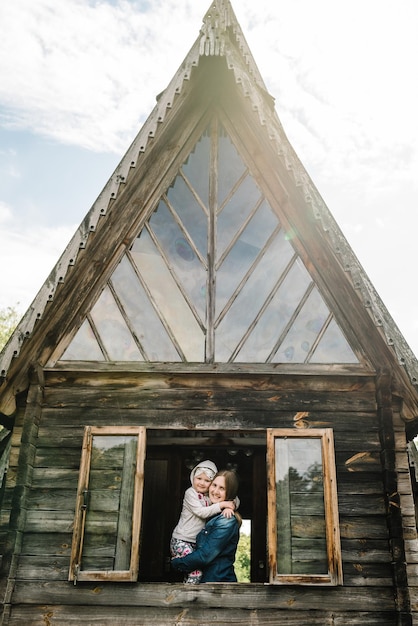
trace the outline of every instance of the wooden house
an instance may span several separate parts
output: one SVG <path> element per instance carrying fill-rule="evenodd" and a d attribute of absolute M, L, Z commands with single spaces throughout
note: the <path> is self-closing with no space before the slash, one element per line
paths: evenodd
<path fill-rule="evenodd" d="M 416 533 L 413 486 L 407 452 L 407 441 L 416 434 L 418 364 L 289 142 L 228 0 L 213 0 L 197 40 L 56 265 L 2 353 L 0 399 L 3 447 L 0 532 L 2 561 L 0 592 L 3 626 L 84 624 L 159 625 L 257 624 L 305 626 L 410 625 L 417 614 Z M 220 467 L 235 467 L 240 477 L 240 512 L 251 526 L 251 583 L 185 585 L 170 569 L 169 540 L 178 517 L 191 466 L 209 457 Z"/>

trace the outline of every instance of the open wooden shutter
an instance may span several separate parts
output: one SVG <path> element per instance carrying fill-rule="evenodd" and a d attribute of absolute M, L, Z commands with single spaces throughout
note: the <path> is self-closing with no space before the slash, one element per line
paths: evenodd
<path fill-rule="evenodd" d="M 267 429 L 268 517 L 268 531 L 270 583 L 283 584 L 342 584 L 342 574 L 337 495 L 333 439 L 332 429 L 293 430 L 289 429 Z"/>
<path fill-rule="evenodd" d="M 137 580 L 139 563 L 139 549 L 144 473 L 146 431 L 145 427 L 96 427 L 86 426 L 84 436 L 76 505 L 69 579 L 73 581 L 96 580 L 133 581 Z"/>

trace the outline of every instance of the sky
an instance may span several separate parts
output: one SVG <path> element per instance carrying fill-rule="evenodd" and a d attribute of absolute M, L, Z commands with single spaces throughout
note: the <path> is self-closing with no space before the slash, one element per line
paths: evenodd
<path fill-rule="evenodd" d="M 206 0 L 5 0 L 0 3 L 0 309 L 14 306 L 22 315 L 31 303 L 66 246 L 154 107 L 156 95 L 165 89 L 198 36 L 204 15 L 211 4 Z M 418 297 L 415 275 L 418 217 L 418 90 L 416 64 L 418 57 L 418 2 L 411 0 L 232 0 L 232 5 L 256 63 L 271 95 L 275 98 L 277 114 L 292 145 L 376 289 L 414 353 L 418 356 Z"/>

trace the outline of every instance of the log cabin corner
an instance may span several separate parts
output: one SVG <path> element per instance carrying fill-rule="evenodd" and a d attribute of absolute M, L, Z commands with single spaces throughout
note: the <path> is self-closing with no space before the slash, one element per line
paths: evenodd
<path fill-rule="evenodd" d="M 84 624 L 121 625 L 228 624 L 409 626 L 418 622 L 415 478 L 407 450 L 418 430 L 418 364 L 289 142 L 229 1 L 214 0 L 205 16 L 197 40 L 85 218 L 0 356 L 1 482 L 0 499 L 1 604 L 2 626 Z M 191 465 L 203 458 L 212 458 L 219 467 L 235 467 L 240 477 L 240 511 L 251 529 L 250 583 L 186 585 L 170 570 L 169 539 L 178 516 Z"/>

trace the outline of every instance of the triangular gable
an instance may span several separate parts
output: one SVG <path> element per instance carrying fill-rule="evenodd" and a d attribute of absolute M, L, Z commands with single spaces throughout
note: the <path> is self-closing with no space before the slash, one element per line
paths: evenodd
<path fill-rule="evenodd" d="M 62 356 L 62 360 L 258 363 L 355 363 L 359 362 L 314 281 L 294 248 L 278 217 L 269 205 L 228 135 L 216 120 L 203 134 L 114 272 L 80 329 Z"/>
<path fill-rule="evenodd" d="M 264 166 L 268 171 L 262 191 L 292 241 L 293 246 L 334 317 L 329 326 L 329 336 L 338 328 L 356 354 L 360 351 L 373 368 L 386 367 L 393 372 L 397 384 L 412 406 L 417 406 L 418 363 L 377 294 L 287 139 L 274 109 L 273 99 L 268 93 L 228 0 L 215 0 L 204 18 L 203 26 L 195 43 L 167 88 L 159 97 L 155 108 L 71 241 L 1 354 L 0 369 L 3 413 L 13 412 L 13 395 L 26 386 L 30 363 L 54 364 L 70 343 L 116 268 L 175 177 L 180 165 L 186 161 L 192 146 L 178 156 L 179 162 L 172 167 L 167 157 L 161 164 L 161 180 L 150 181 L 152 163 L 162 155 L 161 145 L 187 145 L 194 131 L 190 126 L 182 135 L 180 129 L 187 124 L 191 112 L 201 105 L 202 111 L 217 88 L 228 92 L 231 106 L 228 111 L 228 98 L 224 99 L 226 116 L 232 119 L 238 109 L 243 125 L 252 137 L 238 149 L 252 153 L 251 140 L 258 145 L 253 157 L 255 179 Z M 237 147 L 241 140 L 239 130 L 237 137 L 229 126 L 228 131 Z"/>

